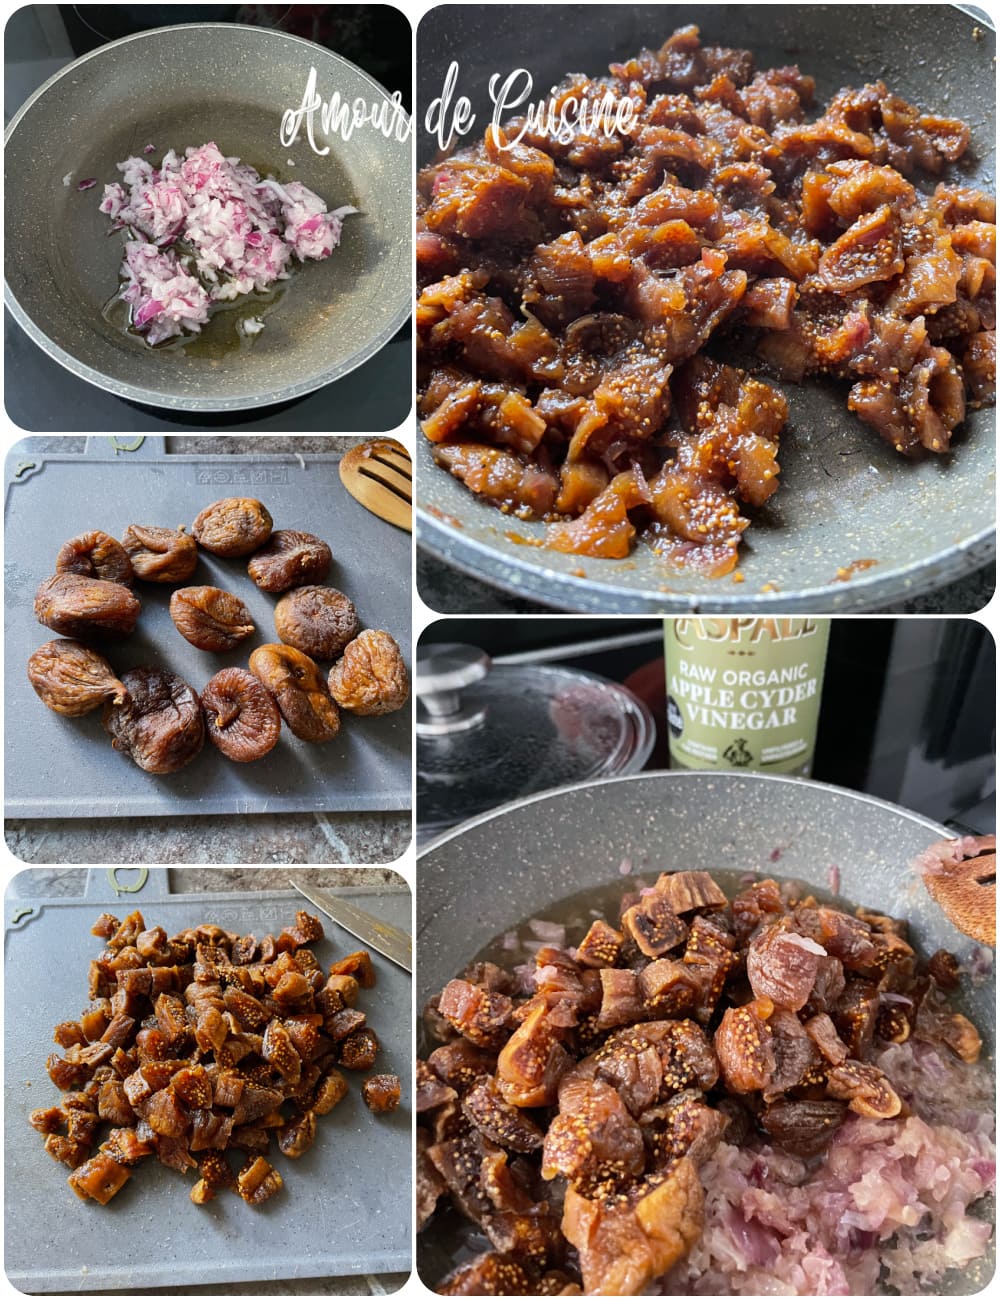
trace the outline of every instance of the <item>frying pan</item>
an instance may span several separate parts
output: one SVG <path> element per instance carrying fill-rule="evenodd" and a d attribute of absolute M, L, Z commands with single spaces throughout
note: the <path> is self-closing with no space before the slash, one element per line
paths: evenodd
<path fill-rule="evenodd" d="M 317 71 L 317 91 L 325 102 L 337 91 L 345 102 L 378 106 L 388 102 L 386 91 L 357 67 L 311 42 L 272 30 L 228 24 L 193 24 L 144 32 L 103 46 L 61 70 L 28 100 L 8 127 L 5 163 L 6 300 L 17 320 L 39 346 L 73 373 L 125 399 L 188 411 L 226 411 L 266 405 L 299 397 L 350 372 L 390 340 L 409 312 L 411 217 L 401 196 L 409 190 L 410 144 L 367 125 L 355 129 L 347 141 L 314 122 L 317 145 L 330 147 L 326 157 L 313 152 L 303 127 L 293 146 L 283 147 L 278 137 L 283 112 L 300 106 L 311 67 Z M 230 311 L 217 314 L 192 346 L 151 348 L 106 319 L 102 312 L 118 289 L 123 236 L 109 235 L 110 221 L 98 211 L 101 186 L 80 193 L 75 186 L 82 179 L 116 180 L 116 163 L 154 143 L 152 158 L 210 140 L 282 182 L 301 181 L 320 195 L 331 209 L 350 203 L 363 213 L 345 220 L 342 244 L 327 260 L 300 265 L 278 298 L 264 309 L 265 328 L 249 346 L 237 347 Z"/>
<path fill-rule="evenodd" d="M 824 612 L 870 609 L 938 587 L 982 566 L 994 556 L 994 412 L 971 412 L 949 457 L 907 463 L 846 410 L 846 384 L 781 385 L 790 405 L 789 425 L 782 439 L 782 488 L 755 517 L 741 552 L 742 585 L 679 570 L 641 544 L 627 561 L 600 560 L 536 548 L 544 525 L 513 520 L 478 499 L 435 465 L 426 439 L 418 438 L 419 542 L 452 566 L 508 591 L 554 607 L 589 612 L 765 611 Z M 817 103 L 825 103 L 839 88 L 883 78 L 892 89 L 932 111 L 962 118 L 973 128 L 970 156 L 955 169 L 963 182 L 992 190 L 995 172 L 994 31 L 951 5 L 809 5 L 629 6 L 447 6 L 430 11 L 418 29 L 418 122 L 441 89 L 451 60 L 460 64 L 455 94 L 471 99 L 479 133 L 491 117 L 489 78 L 524 66 L 532 73 L 535 101 L 568 72 L 602 74 L 610 61 L 659 44 L 677 27 L 696 22 L 706 42 L 750 48 L 760 68 L 796 63 L 817 79 Z M 417 134 L 421 164 L 432 160 L 437 143 L 422 127 Z M 837 573 L 860 561 L 876 563 L 856 566 L 849 581 L 836 581 Z"/>
<path fill-rule="evenodd" d="M 650 879 L 670 868 L 793 878 L 851 908 L 859 904 L 910 920 L 912 941 L 925 958 L 941 946 L 964 958 L 972 947 L 930 899 L 921 881 L 906 865 L 918 852 L 949 833 L 927 818 L 878 799 L 814 781 L 778 776 L 670 771 L 573 786 L 518 801 L 473 820 L 435 839 L 417 860 L 418 1006 L 422 1006 L 494 939 L 533 916 L 567 921 L 565 899 L 617 883 L 625 890 L 634 875 Z M 964 986 L 964 1008 L 984 1037 L 984 1057 L 994 1055 L 995 990 L 991 979 L 975 987 Z M 974 1294 L 992 1276 L 992 1262 L 984 1258 L 945 1288 L 946 1294 Z M 421 1272 L 429 1285 L 450 1266 L 430 1235 Z M 839 868 L 839 895 L 830 891 L 830 867 Z"/>

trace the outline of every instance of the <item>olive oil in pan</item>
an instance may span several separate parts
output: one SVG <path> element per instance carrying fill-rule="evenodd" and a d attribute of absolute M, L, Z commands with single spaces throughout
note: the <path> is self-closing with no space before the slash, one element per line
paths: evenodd
<path fill-rule="evenodd" d="M 249 334 L 243 327 L 245 322 L 255 319 L 266 323 L 266 316 L 281 301 L 297 272 L 297 267 L 289 279 L 279 281 L 264 291 L 254 290 L 232 302 L 223 302 L 213 305 L 210 318 L 198 333 L 185 333 L 151 347 L 146 341 L 144 335 L 133 326 L 131 307 L 121 298 L 120 290 L 103 306 L 102 315 L 114 329 L 145 349 L 155 351 L 180 351 L 189 356 L 210 360 L 218 360 L 250 349 L 265 331 Z"/>

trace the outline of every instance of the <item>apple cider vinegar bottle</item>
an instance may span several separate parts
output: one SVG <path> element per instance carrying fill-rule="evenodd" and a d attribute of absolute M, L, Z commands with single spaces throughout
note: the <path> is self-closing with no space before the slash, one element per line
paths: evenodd
<path fill-rule="evenodd" d="M 814 753 L 830 621 L 820 618 L 715 617 L 711 618 L 677 617 L 664 620 L 668 724 L 672 767 L 715 770 L 747 770 L 809 776 Z"/>

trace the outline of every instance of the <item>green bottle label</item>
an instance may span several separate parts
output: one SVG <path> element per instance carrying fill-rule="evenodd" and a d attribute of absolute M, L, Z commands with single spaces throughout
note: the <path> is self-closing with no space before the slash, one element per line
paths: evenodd
<path fill-rule="evenodd" d="M 672 766 L 716 770 L 755 770 L 809 775 L 814 751 L 830 623 L 828 618 L 678 618 L 664 620 L 668 723 Z"/>

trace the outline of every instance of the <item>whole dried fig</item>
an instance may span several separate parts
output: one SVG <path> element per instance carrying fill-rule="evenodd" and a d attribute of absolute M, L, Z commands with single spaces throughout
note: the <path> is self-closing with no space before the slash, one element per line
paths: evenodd
<path fill-rule="evenodd" d="M 341 658 L 329 672 L 329 688 L 332 696 L 341 707 L 358 715 L 379 715 L 395 711 L 404 705 L 409 695 L 408 673 L 398 644 L 388 632 L 377 630 L 365 630 L 348 644 Z"/>
<path fill-rule="evenodd" d="M 55 567 L 57 572 L 69 572 L 85 577 L 97 578 L 131 587 L 134 580 L 133 570 L 128 554 L 120 542 L 103 531 L 97 530 L 76 536 L 64 543 L 58 553 Z"/>
<path fill-rule="evenodd" d="M 126 687 L 114 674 L 108 661 L 101 655 L 78 641 L 55 639 L 41 646 L 29 658 L 27 669 L 32 686 L 48 708 L 65 716 L 75 717 L 84 715 L 109 700 L 116 704 L 124 703 L 127 692 Z"/>
<path fill-rule="evenodd" d="M 34 603 L 35 616 L 40 623 L 63 635 L 84 637 L 96 634 L 129 634 L 134 630 L 141 608 L 141 602 L 128 588 L 119 583 L 62 572 L 47 579 L 39 586 Z"/>
<path fill-rule="evenodd" d="M 254 650 L 250 657 L 249 669 L 269 691 L 291 731 L 300 739 L 314 743 L 322 743 L 335 737 L 340 729 L 339 713 L 327 690 L 321 671 L 310 658 L 289 645 L 267 644 Z"/>
<path fill-rule="evenodd" d="M 281 719 L 278 709 L 266 688 L 251 672 L 238 668 L 226 668 L 217 673 L 206 685 L 201 696 L 208 738 L 226 756 L 236 762 L 249 762 L 259 759 L 271 751 L 279 739 Z"/>
<path fill-rule="evenodd" d="M 142 768 L 150 773 L 163 774 L 176 772 L 194 759 L 204 745 L 205 730 L 200 701 L 195 691 L 174 673 L 156 667 L 142 666 L 123 673 L 122 682 L 129 694 L 122 704 L 109 703 L 105 705 L 102 722 L 105 730 L 111 735 L 114 748 L 128 754 Z"/>
<path fill-rule="evenodd" d="M 279 593 L 303 584 L 324 582 L 332 562 L 332 553 L 325 542 L 311 534 L 295 530 L 277 530 L 271 534 L 269 541 L 253 556 L 248 565 L 248 574 L 260 589 L 272 593 Z"/>
<path fill-rule="evenodd" d="M 277 603 L 274 614 L 276 629 L 281 640 L 317 660 L 334 660 L 357 634 L 359 623 L 355 607 L 348 597 L 334 588 L 319 586 L 303 586 L 290 591 Z"/>
<path fill-rule="evenodd" d="M 192 528 L 195 539 L 206 550 L 223 557 L 238 557 L 248 555 L 260 548 L 271 536 L 273 521 L 268 511 L 259 500 L 248 498 L 227 498 L 208 505 L 198 516 Z"/>
<path fill-rule="evenodd" d="M 134 573 L 145 581 L 163 583 L 181 583 L 190 578 L 196 568 L 198 556 L 196 542 L 179 529 L 130 525 L 123 534 L 123 544 L 130 557 Z"/>
<path fill-rule="evenodd" d="M 220 652 L 231 650 L 256 630 L 250 613 L 242 601 L 230 593 L 212 586 L 181 587 L 172 594 L 169 605 L 171 618 L 180 634 L 193 645 L 202 650 Z"/>

